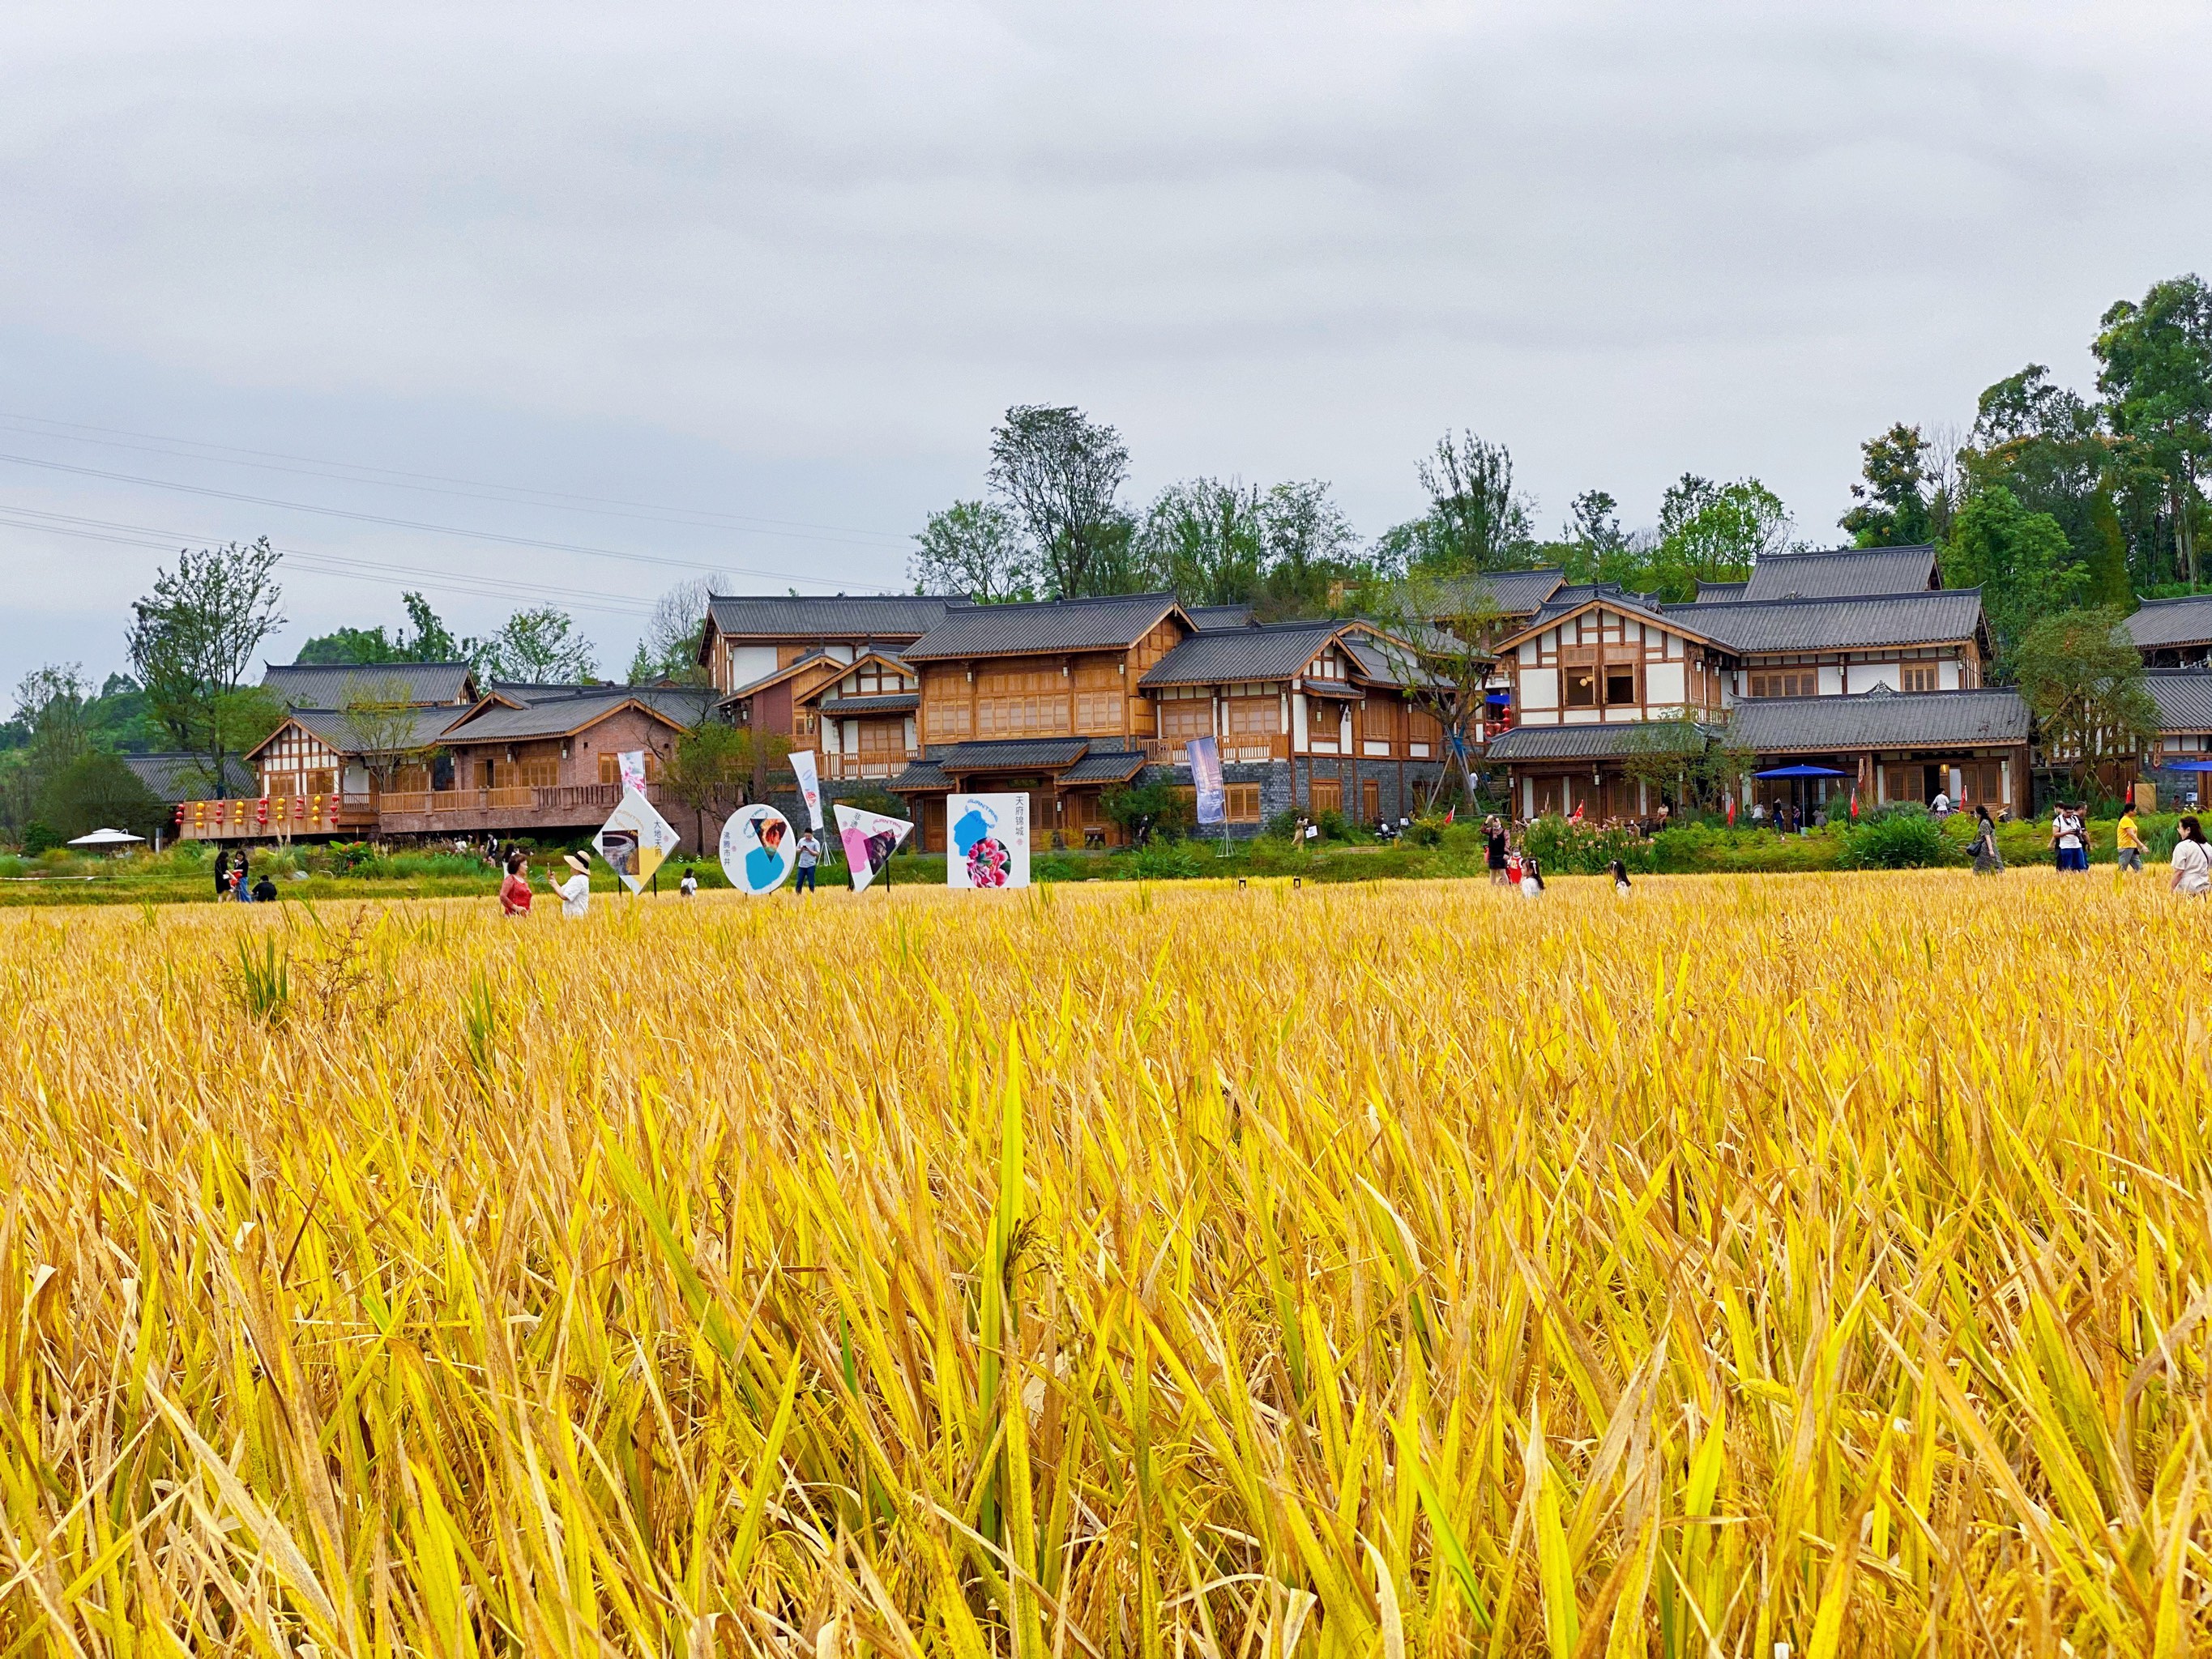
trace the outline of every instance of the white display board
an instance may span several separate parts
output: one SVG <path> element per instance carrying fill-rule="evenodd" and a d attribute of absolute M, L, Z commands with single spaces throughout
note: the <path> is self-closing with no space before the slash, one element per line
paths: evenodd
<path fill-rule="evenodd" d="M 720 862 L 732 888 L 756 897 L 773 892 L 788 876 L 795 861 L 797 839 L 787 817 L 774 807 L 757 804 L 738 808 L 724 823 L 720 845 Z"/>
<path fill-rule="evenodd" d="M 947 878 L 949 887 L 959 889 L 1024 889 L 1030 883 L 1030 799 L 1026 793 L 976 794 L 953 793 L 947 797 L 945 821 L 948 836 Z"/>
<path fill-rule="evenodd" d="M 913 823 L 841 804 L 833 804 L 853 887 L 855 892 L 865 890 L 889 865 L 890 858 L 912 833 Z"/>

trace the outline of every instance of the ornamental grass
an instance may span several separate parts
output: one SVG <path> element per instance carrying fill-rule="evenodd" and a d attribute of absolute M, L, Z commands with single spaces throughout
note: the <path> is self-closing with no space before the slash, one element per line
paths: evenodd
<path fill-rule="evenodd" d="M 1 1383 L 1 1654 L 1221 1656 L 1576 1654 L 2179 1653 L 2210 1632 L 2212 1201 L 2204 1107 L 2212 914 L 2143 878 L 1916 874 L 1556 882 L 1539 903 L 1482 884 L 1080 889 L 598 901 L 587 921 L 501 923 L 482 902 L 0 916 Z"/>

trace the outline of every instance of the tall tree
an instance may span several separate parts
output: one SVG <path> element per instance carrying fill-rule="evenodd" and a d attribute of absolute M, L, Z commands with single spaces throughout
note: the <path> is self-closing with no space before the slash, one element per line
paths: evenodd
<path fill-rule="evenodd" d="M 1629 583 L 1635 571 L 1632 540 L 1620 525 L 1618 501 L 1607 491 L 1591 489 L 1574 497 L 1563 533 L 1565 547 L 1562 562 L 1571 582 L 1617 581 Z"/>
<path fill-rule="evenodd" d="M 2068 766 L 2078 783 L 2094 776 L 2116 794 L 2158 734 L 2159 719 L 2139 652 L 2120 625 L 2123 612 L 2116 607 L 2098 607 L 2042 617 L 2026 628 L 2016 648 L 2014 666 L 2020 690 L 2034 712 L 2046 756 Z"/>
<path fill-rule="evenodd" d="M 394 772 L 419 760 L 428 752 L 418 740 L 419 711 L 413 706 L 411 684 L 404 678 L 368 673 L 348 678 L 343 691 L 340 716 L 349 748 L 357 754 L 380 795 L 388 789 Z"/>
<path fill-rule="evenodd" d="M 1694 600 L 1699 582 L 1726 582 L 1747 580 L 1756 558 L 1788 549 L 1790 520 L 1781 500 L 1754 477 L 1723 484 L 1686 472 L 1663 495 L 1656 541 L 1644 557 L 1644 569 L 1638 590 L 1654 593 L 1665 601 Z"/>
<path fill-rule="evenodd" d="M 1505 444 L 1488 442 L 1469 430 L 1446 434 L 1417 470 L 1419 481 L 1431 499 L 1426 532 L 1416 538 L 1408 562 L 1439 576 L 1507 569 L 1527 564 L 1533 550 L 1532 503 L 1514 489 L 1512 459 Z"/>
<path fill-rule="evenodd" d="M 1269 556 L 1266 497 L 1258 488 L 1239 481 L 1202 477 L 1173 483 L 1162 491 L 1146 514 L 1138 537 L 1137 553 L 1146 584 L 1172 589 L 1186 605 L 1248 604 L 1256 597 Z"/>
<path fill-rule="evenodd" d="M 2123 300 L 2108 309 L 2093 349 L 2101 366 L 2099 387 L 2107 396 L 2110 421 L 2125 445 L 2162 478 L 2176 546 L 2186 580 L 2193 586 L 2200 580 L 2196 523 L 2204 504 L 2198 480 L 2212 452 L 2212 293 L 2198 277 L 2190 275 L 2155 283 L 2140 303 Z"/>
<path fill-rule="evenodd" d="M 957 501 L 949 507 L 932 514 L 915 539 L 916 550 L 908 561 L 920 592 L 965 595 L 979 602 L 994 604 L 1034 599 L 1037 578 L 1035 550 L 1013 513 L 994 501 Z"/>
<path fill-rule="evenodd" d="M 1254 600 L 1255 611 L 1266 620 L 1319 615 L 1331 608 L 1330 593 L 1359 585 L 1372 574 L 1358 556 L 1357 535 L 1323 480 L 1289 481 L 1269 487 L 1259 505 L 1264 575 Z"/>
<path fill-rule="evenodd" d="M 2048 514 L 2028 512 L 2003 484 L 1991 484 L 1974 495 L 1959 513 L 1950 540 L 1938 553 L 1946 586 L 1981 588 L 1984 610 L 1996 642 L 1997 678 L 2010 678 L 2018 651 L 2030 628 L 2045 617 L 2073 608 L 2086 588 L 2087 578 L 2057 521 Z"/>
<path fill-rule="evenodd" d="M 344 625 L 325 635 L 311 637 L 301 647 L 295 660 L 302 664 L 360 665 L 398 662 L 451 662 L 460 656 L 459 644 L 419 592 L 404 592 L 403 602 L 412 630 L 388 629 L 381 623 L 365 629 Z"/>
<path fill-rule="evenodd" d="M 127 641 L 131 665 L 155 716 L 181 749 L 196 754 L 211 787 L 222 787 L 228 756 L 240 751 L 267 711 L 236 696 L 263 643 L 283 623 L 276 608 L 282 593 L 275 575 L 279 556 L 264 537 L 250 544 L 180 552 L 175 569 L 159 573 L 151 595 L 137 602 Z"/>
<path fill-rule="evenodd" d="M 636 648 L 626 679 L 632 685 L 666 679 L 683 684 L 704 685 L 711 678 L 699 659 L 711 595 L 728 589 L 732 585 L 726 576 L 718 573 L 691 578 L 673 586 L 659 595 Z"/>
<path fill-rule="evenodd" d="M 1067 598 L 1121 591 L 1127 582 L 1133 526 L 1117 498 L 1128 471 L 1129 454 L 1115 427 L 1093 421 L 1073 407 L 1031 405 L 1012 407 L 993 434 L 988 482 L 1023 523 L 1038 556 L 1042 597 Z"/>
<path fill-rule="evenodd" d="M 1923 459 L 1928 447 L 1918 427 L 1900 422 L 1863 445 L 1863 481 L 1850 487 L 1855 503 L 1838 521 L 1861 547 L 1913 546 L 1931 541 L 1931 516 Z"/>
<path fill-rule="evenodd" d="M 68 766 L 94 745 L 95 711 L 81 664 L 47 665 L 26 675 L 17 687 L 14 718 L 27 732 L 27 761 L 42 779 Z"/>
<path fill-rule="evenodd" d="M 2062 563 L 2081 568 L 2083 597 L 2123 605 L 2131 602 L 2128 543 L 2114 507 L 2114 489 L 2130 488 L 2130 471 L 2103 429 L 2100 407 L 2051 380 L 2045 366 L 2033 364 L 1985 389 L 1978 400 L 1977 419 L 1957 457 L 1961 475 L 1957 502 L 1993 485 L 2002 485 L 2022 510 L 2050 516 L 2065 535 L 2069 551 Z M 2156 580 L 2154 552 L 2147 546 L 2138 574 L 2146 585 Z"/>
<path fill-rule="evenodd" d="M 548 605 L 517 611 L 495 635 L 463 641 L 461 648 L 481 679 L 540 684 L 576 684 L 590 679 L 596 674 L 596 657 L 590 641 L 576 633 L 573 618 L 564 611 Z"/>

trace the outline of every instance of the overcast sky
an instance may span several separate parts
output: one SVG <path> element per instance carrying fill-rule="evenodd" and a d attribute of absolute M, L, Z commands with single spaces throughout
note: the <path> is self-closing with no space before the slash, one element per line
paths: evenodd
<path fill-rule="evenodd" d="M 2104 306 L 2209 260 L 2212 22 L 2201 4 L 1486 6 L 1146 3 L 706 6 L 11 3 L 0 23 L 0 680 L 53 659 L 118 668 L 126 609 L 174 544 L 269 536 L 292 552 L 279 656 L 332 624 L 398 621 L 401 587 L 423 585 L 451 623 L 480 631 L 545 592 L 569 605 L 619 672 L 653 594 L 701 568 L 762 591 L 902 586 L 906 539 L 931 508 L 979 490 L 989 426 L 1014 402 L 1073 402 L 1121 428 L 1134 455 L 1133 499 L 1192 473 L 1328 479 L 1364 534 L 1420 510 L 1414 463 L 1447 427 L 1508 441 L 1547 533 L 1579 489 L 1607 489 L 1638 525 L 1680 471 L 1765 479 L 1814 541 L 1834 538 L 1863 439 L 1894 419 L 1964 424 L 1983 386 L 2035 360 L 2082 386 Z"/>

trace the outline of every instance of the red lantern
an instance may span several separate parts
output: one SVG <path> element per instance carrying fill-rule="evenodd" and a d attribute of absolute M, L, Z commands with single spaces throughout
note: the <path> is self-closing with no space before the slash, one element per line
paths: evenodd
<path fill-rule="evenodd" d="M 175 806 L 174 822 L 180 827 L 184 824 L 186 816 L 186 804 L 180 800 Z"/>
<path fill-rule="evenodd" d="M 293 815 L 296 822 L 304 821 L 307 815 L 307 805 L 304 798 L 294 798 L 292 804 L 294 811 Z"/>
<path fill-rule="evenodd" d="M 270 799 L 265 796 L 259 799 L 256 807 L 256 818 L 258 824 L 265 826 L 269 821 L 270 814 Z"/>

